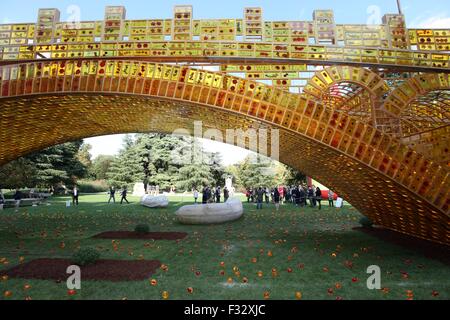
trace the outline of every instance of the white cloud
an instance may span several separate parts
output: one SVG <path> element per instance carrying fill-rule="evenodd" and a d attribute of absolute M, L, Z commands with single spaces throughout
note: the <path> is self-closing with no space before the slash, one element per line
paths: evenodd
<path fill-rule="evenodd" d="M 450 16 L 445 12 L 427 18 L 425 19 L 416 19 L 413 23 L 413 27 L 419 28 L 442 29 L 449 29 L 450 27 Z"/>
<path fill-rule="evenodd" d="M 85 143 L 90 144 L 92 148 L 90 153 L 93 159 L 94 159 L 100 155 L 117 155 L 122 147 L 124 135 L 108 135 L 110 136 L 105 136 L 89 138 L 84 140 Z"/>
<path fill-rule="evenodd" d="M 9 24 L 10 23 L 10 19 L 8 18 L 3 18 L 2 20 L 2 24 Z"/>
<path fill-rule="evenodd" d="M 235 164 L 245 159 L 248 155 L 253 154 L 253 152 L 236 146 L 205 139 L 201 139 L 202 144 L 205 150 L 209 152 L 220 153 L 222 157 L 223 163 L 225 166 Z"/>

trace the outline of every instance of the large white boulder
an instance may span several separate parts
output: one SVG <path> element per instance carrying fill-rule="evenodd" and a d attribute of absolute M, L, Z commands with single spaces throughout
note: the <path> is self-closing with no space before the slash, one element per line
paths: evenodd
<path fill-rule="evenodd" d="M 243 214 L 243 206 L 241 200 L 237 198 L 230 198 L 227 202 L 223 203 L 200 204 L 183 206 L 175 212 L 178 222 L 184 224 L 215 224 L 238 220 Z"/>
<path fill-rule="evenodd" d="M 168 197 L 164 195 L 155 196 L 147 195 L 143 195 L 141 199 L 141 205 L 152 208 L 164 208 L 168 206 L 169 205 L 169 201 Z"/>

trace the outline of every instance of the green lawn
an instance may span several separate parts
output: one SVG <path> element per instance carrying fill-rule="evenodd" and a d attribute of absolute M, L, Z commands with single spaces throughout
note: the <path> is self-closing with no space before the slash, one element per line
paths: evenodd
<path fill-rule="evenodd" d="M 278 214 L 271 205 L 258 212 L 254 205 L 246 204 L 244 218 L 236 222 L 213 226 L 183 226 L 174 221 L 174 211 L 190 199 L 173 198 L 169 208 L 153 210 L 139 206 L 137 198 L 130 197 L 131 205 L 106 204 L 107 195 L 86 195 L 80 197 L 80 207 L 65 208 L 64 202 L 69 198 L 53 198 L 50 206 L 23 208 L 17 213 L 12 208 L 0 212 L 0 270 L 37 258 L 51 257 L 68 258 L 78 247 L 95 246 L 102 252 L 102 258 L 117 259 L 157 259 L 168 266 L 168 271 L 159 270 L 152 278 L 158 281 L 157 287 L 150 285 L 149 280 L 134 282 L 108 282 L 82 281 L 82 289 L 74 296 L 69 296 L 64 282 L 18 279 L 0 280 L 0 299 L 108 299 L 161 299 L 162 291 L 168 291 L 171 299 L 263 299 L 265 291 L 270 293 L 270 299 L 295 299 L 296 292 L 301 292 L 303 299 L 404 299 L 450 299 L 450 268 L 439 261 L 429 259 L 416 252 L 383 241 L 351 228 L 359 226 L 360 214 L 350 206 L 339 209 L 331 209 L 326 206 L 320 211 L 311 208 L 301 209 L 286 204 Z M 118 251 L 113 250 L 112 240 L 90 239 L 97 233 L 114 230 L 133 230 L 137 223 L 148 223 L 153 231 L 185 231 L 190 235 L 179 243 L 172 241 L 161 241 L 153 242 L 121 239 Z M 368 290 L 366 286 L 366 268 L 371 265 L 381 266 L 383 290 Z M 272 268 L 277 268 L 277 277 L 272 276 Z M 5 290 L 13 294 L 9 297 L 4 296 Z M 187 292 L 188 286 L 193 288 L 193 294 Z M 232 270 L 239 268 L 240 277 Z M 30 289 L 23 289 L 26 284 L 31 285 Z M 262 271 L 262 277 L 258 277 L 258 271 Z M 243 284 L 244 276 L 249 280 Z M 349 261 L 354 265 L 348 268 Z"/>

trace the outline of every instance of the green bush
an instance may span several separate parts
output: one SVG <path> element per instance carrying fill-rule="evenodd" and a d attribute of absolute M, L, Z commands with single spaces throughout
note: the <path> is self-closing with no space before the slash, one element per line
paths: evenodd
<path fill-rule="evenodd" d="M 365 228 L 371 228 L 373 226 L 373 222 L 368 218 L 366 217 L 362 217 L 359 222 L 360 222 L 361 225 Z"/>
<path fill-rule="evenodd" d="M 100 254 L 96 249 L 92 248 L 83 248 L 78 251 L 73 255 L 72 260 L 73 263 L 79 266 L 83 266 L 91 264 L 93 264 L 99 260 L 100 258 Z"/>
<path fill-rule="evenodd" d="M 77 186 L 80 193 L 98 193 L 105 192 L 109 191 L 109 187 L 108 183 L 104 180 L 98 180 L 94 181 L 90 180 L 81 180 L 77 182 Z"/>
<path fill-rule="evenodd" d="M 149 225 L 145 224 L 139 224 L 134 228 L 135 232 L 142 234 L 149 233 L 150 231 Z"/>

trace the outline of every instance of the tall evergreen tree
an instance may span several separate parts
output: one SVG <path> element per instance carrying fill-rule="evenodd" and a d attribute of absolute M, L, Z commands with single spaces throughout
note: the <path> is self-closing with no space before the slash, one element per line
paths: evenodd
<path fill-rule="evenodd" d="M 2 187 L 10 188 L 23 187 L 37 187 L 46 188 L 54 186 L 60 183 L 71 186 L 75 183 L 77 179 L 85 177 L 87 173 L 86 167 L 80 162 L 77 156 L 83 141 L 77 141 L 55 146 L 46 149 L 29 155 L 8 164 L 0 169 L 0 176 L 8 176 L 10 177 L 0 180 L 8 183 L 2 182 Z"/>
<path fill-rule="evenodd" d="M 208 162 L 209 170 L 211 173 L 214 184 L 222 186 L 226 185 L 225 184 L 225 180 L 227 176 L 225 169 L 222 163 L 223 163 L 222 157 L 220 153 L 211 153 L 205 152 L 202 150 L 205 154 L 205 157 L 209 158 Z"/>
<path fill-rule="evenodd" d="M 92 161 L 90 151 L 92 150 L 92 146 L 89 144 L 83 143 L 79 150 L 77 154 L 77 159 L 89 170 L 92 165 Z"/>
<path fill-rule="evenodd" d="M 0 189 L 10 189 L 30 187 L 34 186 L 36 183 L 35 174 L 36 176 L 36 169 L 33 163 L 29 159 L 25 158 L 21 158 L 5 165 L 0 168 Z"/>
<path fill-rule="evenodd" d="M 143 181 L 144 176 L 141 168 L 141 164 L 138 156 L 138 152 L 134 146 L 129 146 L 122 150 L 119 154 L 114 160 L 111 164 L 106 175 L 110 184 L 111 185 L 120 188 L 131 185 L 139 181 Z"/>
<path fill-rule="evenodd" d="M 89 171 L 90 176 L 95 179 L 99 180 L 103 180 L 107 179 L 107 173 L 112 163 L 115 159 L 115 157 L 114 156 L 106 155 L 100 155 L 92 161 L 92 165 Z"/>
<path fill-rule="evenodd" d="M 83 178 L 87 173 L 86 167 L 81 163 L 77 157 L 78 152 L 82 144 L 82 141 L 77 141 L 55 146 L 29 156 L 27 158 L 31 160 L 36 167 L 36 186 L 43 187 L 53 186 L 61 182 L 70 186 L 79 178 Z"/>
<path fill-rule="evenodd" d="M 183 190 L 189 190 L 193 187 L 199 187 L 203 184 L 213 185 L 217 182 L 224 183 L 223 173 L 223 169 L 219 155 L 204 152 L 197 144 L 195 149 L 189 138 L 162 134 L 138 134 L 132 142 L 128 137 L 125 141 L 125 147 L 116 159 L 112 164 L 107 174 L 109 182 L 114 185 L 129 185 L 138 182 L 143 182 L 144 186 L 151 185 L 159 186 L 163 190 L 168 190 L 173 186 Z M 197 161 L 202 158 L 207 160 L 206 163 Z M 194 154 L 194 152 L 201 153 L 201 157 Z"/>
<path fill-rule="evenodd" d="M 204 164 L 190 164 L 179 169 L 176 185 L 179 191 L 190 191 L 194 189 L 201 190 L 203 186 L 211 186 L 217 184 L 211 171 L 209 166 Z"/>
<path fill-rule="evenodd" d="M 297 170 L 290 167 L 286 167 L 285 183 L 288 185 L 297 185 L 300 183 L 306 182 L 306 175 Z"/>
<path fill-rule="evenodd" d="M 272 187 L 276 184 L 274 163 L 271 161 L 265 161 L 265 159 L 259 156 L 250 155 L 237 165 L 237 173 L 241 182 L 243 187 L 247 189 L 250 188 L 262 186 Z"/>

